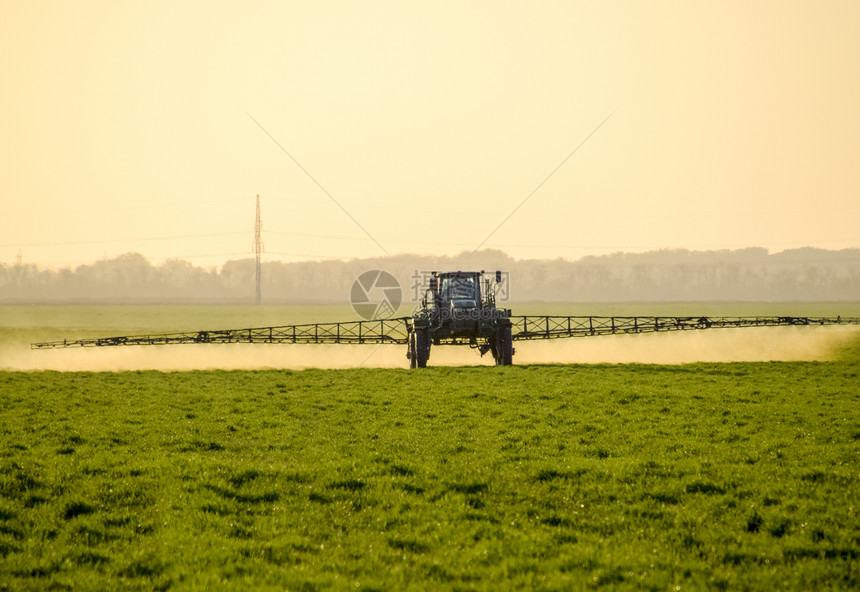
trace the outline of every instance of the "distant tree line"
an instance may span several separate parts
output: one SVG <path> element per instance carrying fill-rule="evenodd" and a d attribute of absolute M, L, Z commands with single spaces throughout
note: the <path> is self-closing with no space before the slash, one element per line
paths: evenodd
<path fill-rule="evenodd" d="M 508 273 L 510 300 L 518 301 L 860 301 L 860 249 L 830 250 L 803 248 L 770 254 L 766 249 L 754 248 L 738 250 L 705 251 L 671 250 L 586 257 L 578 260 L 514 260 L 501 251 L 489 250 L 449 257 L 402 255 L 360 260 L 287 263 L 276 261 L 262 264 L 262 292 L 264 302 L 348 302 L 351 285 L 357 276 L 370 269 L 383 269 L 395 275 L 402 285 L 404 302 L 421 298 L 430 270 L 503 270 Z M 255 267 L 253 259 L 233 260 L 218 268 L 205 269 L 181 260 L 169 260 L 156 266 L 135 252 L 71 269 L 49 270 L 30 264 L 0 265 L 0 303 L 83 302 L 253 302 L 255 294 Z"/>

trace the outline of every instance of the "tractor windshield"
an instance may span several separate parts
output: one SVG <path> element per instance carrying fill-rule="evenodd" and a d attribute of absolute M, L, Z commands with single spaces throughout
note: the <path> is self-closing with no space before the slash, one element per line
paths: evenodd
<path fill-rule="evenodd" d="M 454 302 L 455 306 L 469 306 L 473 307 L 477 306 L 478 295 L 476 282 L 474 277 L 468 276 L 453 276 L 442 278 L 441 285 L 441 292 L 443 300 Z"/>

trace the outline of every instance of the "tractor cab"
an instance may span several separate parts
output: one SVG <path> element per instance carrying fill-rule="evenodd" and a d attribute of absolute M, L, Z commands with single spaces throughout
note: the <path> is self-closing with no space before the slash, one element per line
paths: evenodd
<path fill-rule="evenodd" d="M 482 282 L 484 272 L 470 272 L 457 271 L 453 272 L 432 273 L 429 287 L 424 303 L 425 307 L 438 310 L 469 309 L 479 310 L 495 304 L 495 298 L 490 284 L 490 280 L 486 279 Z M 500 276 L 495 281 L 500 282 Z"/>
<path fill-rule="evenodd" d="M 445 272 L 438 275 L 438 287 L 433 291 L 436 304 L 436 313 L 438 322 L 444 322 L 447 326 L 447 333 L 452 336 L 473 336 L 478 330 L 478 323 L 482 306 L 480 279 L 480 272 L 459 272 Z"/>
<path fill-rule="evenodd" d="M 470 308 L 480 308 L 481 294 L 478 273 L 474 272 L 451 272 L 439 275 L 440 282 L 439 291 L 443 306 L 457 309 Z"/>

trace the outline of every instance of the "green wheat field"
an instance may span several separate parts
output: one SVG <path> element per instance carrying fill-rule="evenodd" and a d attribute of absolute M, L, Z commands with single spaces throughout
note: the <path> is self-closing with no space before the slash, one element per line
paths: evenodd
<path fill-rule="evenodd" d="M 860 484 L 860 335 L 856 334 L 822 361 L 655 364 L 524 364 L 505 368 L 453 366 L 416 370 L 376 368 L 94 372 L 0 371 L 0 590 L 708 590 L 856 590 L 860 585 Z M 138 308 L 1 308 L 0 352 L 31 339 L 82 336 L 79 330 L 165 330 L 214 319 L 155 307 L 142 319 Z M 216 312 L 227 327 L 269 323 L 272 310 L 250 319 L 228 309 Z"/>

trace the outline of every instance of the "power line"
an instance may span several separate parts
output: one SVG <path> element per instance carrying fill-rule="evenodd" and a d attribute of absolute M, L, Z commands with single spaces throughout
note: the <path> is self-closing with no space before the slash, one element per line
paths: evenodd
<path fill-rule="evenodd" d="M 141 202 L 129 204 L 107 206 L 94 208 L 80 208 L 82 207 L 53 210 L 49 213 L 56 214 L 64 214 L 74 212 L 94 212 L 117 211 L 125 211 L 147 209 L 158 209 L 162 210 L 166 207 L 193 207 L 201 204 L 220 203 L 248 200 L 254 196 L 244 196 L 242 197 L 235 197 L 189 201 L 181 201 L 171 200 L 165 203 L 152 200 L 145 202 Z"/>
<path fill-rule="evenodd" d="M 190 260 L 217 257 L 231 257 L 243 255 L 247 255 L 247 252 L 226 252 L 224 253 L 198 254 L 172 255 L 164 257 L 153 257 L 143 256 L 146 260 L 152 262 L 174 260 Z M 41 261 L 37 263 L 32 263 L 32 265 L 67 266 L 86 266 L 98 264 L 101 261 L 105 261 L 105 259 L 94 261 L 90 260 L 84 261 L 80 260 L 66 261 Z M 29 264 L 21 262 L 24 266 Z"/>
<path fill-rule="evenodd" d="M 508 248 L 551 249 L 571 249 L 588 250 L 660 248 L 675 248 L 673 247 L 655 247 L 651 245 L 629 245 L 625 244 L 603 245 L 569 244 L 523 244 L 511 243 L 499 244 L 492 242 L 487 246 L 502 249 Z M 466 242 L 427 241 L 410 238 L 402 238 L 382 237 L 386 242 L 397 244 L 410 244 L 436 246 L 471 246 L 475 243 Z M 268 234 L 337 240 L 368 241 L 367 237 L 353 236 L 340 236 L 293 232 L 272 231 L 268 230 Z M 782 242 L 762 241 L 772 245 L 807 245 L 814 243 L 860 242 L 860 238 L 828 238 Z M 727 248 L 745 248 L 756 245 L 742 244 L 734 244 L 732 245 L 687 245 L 682 248 L 708 248 L 712 249 Z"/>
<path fill-rule="evenodd" d="M 108 244 L 131 242 L 141 242 L 247 235 L 247 231 L 157 237 L 79 241 L 61 241 L 38 243 L 10 243 L 0 244 L 0 247 L 33 247 Z M 597 250 L 614 249 L 671 248 L 677 247 L 656 247 L 652 245 L 635 245 L 623 244 L 601 245 L 571 244 L 527 244 L 511 243 L 501 244 L 491 243 L 492 248 L 561 249 Z M 354 236 L 341 236 L 294 232 L 268 231 L 261 231 L 266 234 L 348 241 L 371 241 L 368 237 Z M 773 246 L 806 245 L 813 243 L 859 243 L 860 238 L 852 237 L 850 238 L 835 238 L 789 241 L 760 241 Z M 474 243 L 462 242 L 432 241 L 386 237 L 385 242 L 400 244 L 410 244 L 434 246 L 470 246 Z M 732 244 L 708 245 L 696 244 L 676 248 L 706 248 L 710 249 L 729 248 L 745 248 L 756 245 L 744 244 Z"/>
<path fill-rule="evenodd" d="M 342 257 L 338 257 L 326 255 L 315 254 L 305 253 L 285 252 L 271 251 L 267 250 L 266 252 L 271 255 L 277 255 L 293 257 L 305 257 L 322 259 L 337 260 L 343 259 Z"/>
<path fill-rule="evenodd" d="M 183 235 L 160 237 L 130 238 L 120 239 L 95 240 L 79 241 L 60 241 L 36 243 L 12 243 L 0 244 L 0 247 L 30 247 L 53 246 L 85 245 L 98 244 L 106 244 L 130 242 L 154 241 L 214 237 L 240 235 L 248 234 L 245 232 L 226 232 L 224 233 L 215 233 L 192 235 Z"/>

